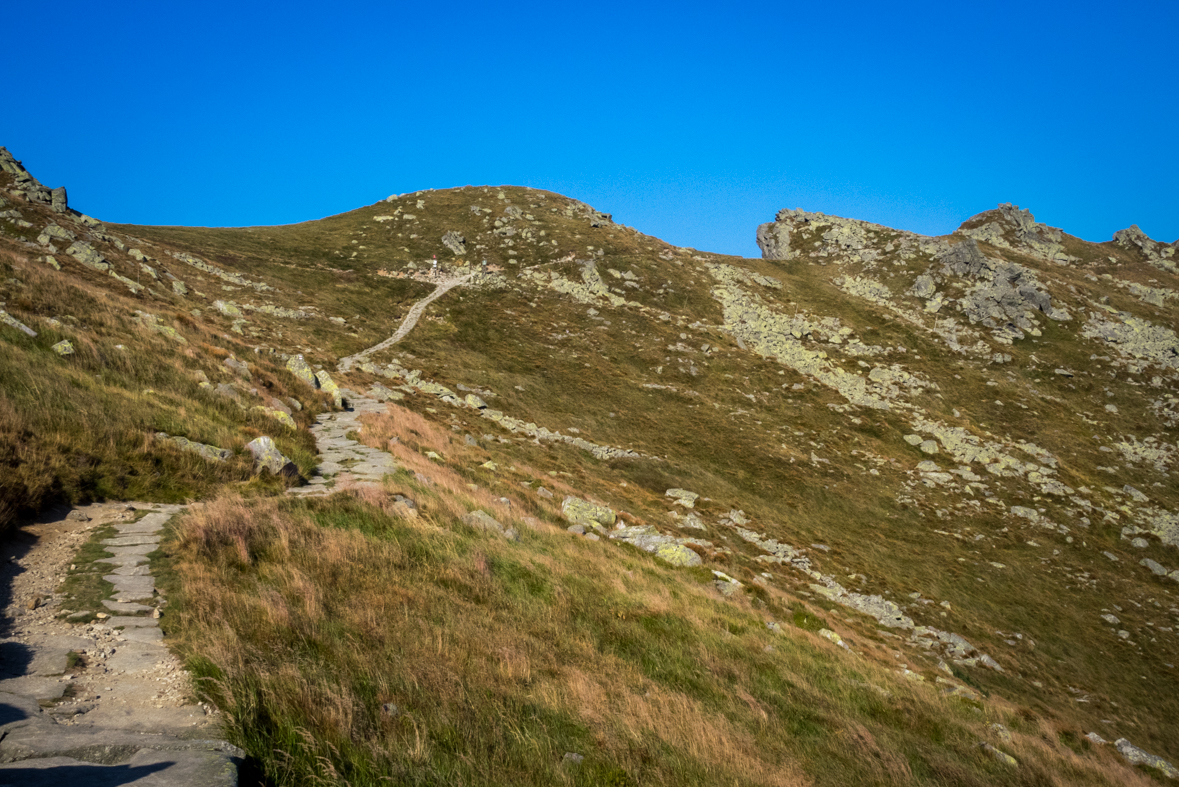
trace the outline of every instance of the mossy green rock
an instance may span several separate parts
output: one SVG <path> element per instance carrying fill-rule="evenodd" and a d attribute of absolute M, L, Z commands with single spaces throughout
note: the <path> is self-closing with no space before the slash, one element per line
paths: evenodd
<path fill-rule="evenodd" d="M 267 436 L 256 438 L 245 446 L 254 457 L 256 469 L 259 473 L 265 470 L 275 474 L 290 478 L 298 477 L 299 473 L 294 463 L 280 452 L 273 439 Z"/>
<path fill-rule="evenodd" d="M 702 562 L 702 558 L 695 552 L 682 544 L 664 544 L 657 548 L 654 553 L 656 557 L 672 565 L 688 567 L 699 566 Z"/>
<path fill-rule="evenodd" d="M 320 388 L 331 395 L 336 407 L 343 407 L 343 401 L 342 394 L 338 385 L 334 381 L 326 370 L 321 370 L 315 373 L 315 377 L 319 384 Z"/>
<path fill-rule="evenodd" d="M 301 354 L 289 358 L 286 364 L 286 368 L 293 373 L 296 377 L 314 388 L 318 388 L 319 384 L 314 372 Z"/>
<path fill-rule="evenodd" d="M 590 529 L 596 526 L 605 527 L 610 527 L 614 525 L 617 519 L 616 515 L 609 507 L 569 496 L 564 499 L 561 509 L 562 516 L 572 524 L 580 524 Z"/>

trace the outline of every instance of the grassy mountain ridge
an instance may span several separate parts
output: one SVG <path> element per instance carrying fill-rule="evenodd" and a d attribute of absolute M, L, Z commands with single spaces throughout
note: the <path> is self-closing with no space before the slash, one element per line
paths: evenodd
<path fill-rule="evenodd" d="M 265 706 L 238 730 L 262 751 L 280 747 L 313 773 L 320 756 L 355 784 L 390 770 L 420 780 L 681 783 L 728 777 L 742 783 L 1128 783 L 1160 772 L 1127 770 L 1123 756 L 1083 737 L 1091 731 L 1177 761 L 1177 584 L 1176 377 L 1174 248 L 1125 230 L 1109 243 L 1090 244 L 1047 227 L 1010 205 L 975 216 L 949 237 L 931 238 L 822 214 L 786 211 L 757 232 L 765 259 L 742 259 L 670 246 L 561 195 L 515 187 L 473 187 L 403 195 L 335 217 L 290 226 L 229 229 L 95 225 L 36 200 L 7 172 L 3 210 L 4 310 L 40 335 L 3 328 L 6 461 L 27 478 L 6 495 L 12 507 L 58 496 L 248 494 L 246 501 L 213 503 L 175 543 L 180 576 L 197 588 L 174 634 L 193 657 Z M 638 699 L 606 706 L 576 676 L 551 632 L 529 645 L 530 660 L 547 664 L 543 681 L 498 664 L 497 702 L 467 707 L 455 696 L 431 716 L 382 635 L 359 624 L 344 636 L 323 609 L 286 624 L 333 655 L 307 660 L 248 623 L 248 597 L 298 599 L 290 571 L 323 594 L 325 610 L 360 615 L 305 548 L 271 554 L 276 532 L 286 544 L 342 539 L 373 568 L 422 538 L 423 562 L 407 564 L 394 584 L 428 622 L 413 637 L 444 636 L 467 603 L 506 610 L 495 637 L 553 614 L 596 635 L 574 660 L 603 684 L 627 663 L 641 667 L 620 698 L 652 691 L 741 740 L 738 760 L 670 730 Z M 385 490 L 438 501 L 413 518 L 382 496 L 279 503 L 242 457 L 216 466 L 149 438 L 157 430 L 236 450 L 257 433 L 272 434 L 307 473 L 315 464 L 306 426 L 330 403 L 285 370 L 285 356 L 300 353 L 358 393 L 378 384 L 400 395 L 390 424 L 367 423 L 364 436 L 434 483 L 403 472 Z M 565 493 L 606 503 L 629 528 L 650 527 L 701 557 L 702 568 L 672 569 L 645 552 L 565 534 L 559 504 Z M 336 362 L 389 336 L 412 305 L 430 292 L 434 255 L 447 276 L 475 272 L 473 280 L 434 303 L 409 337 L 344 374 Z M 519 596 L 519 563 L 584 600 L 614 572 L 644 571 L 644 586 L 603 593 L 578 614 Z M 523 512 L 521 545 L 482 542 L 457 522 L 461 509 L 490 505 L 468 483 Z M 309 685 L 335 686 L 353 710 L 329 720 L 310 712 L 293 687 L 260 678 L 285 664 Z M 395 674 L 401 688 L 367 696 L 339 642 L 349 642 Z M 764 647 L 786 651 L 817 692 L 803 699 L 750 677 L 787 668 Z M 244 509 L 274 524 L 247 533 L 243 558 L 212 535 L 249 518 Z M 537 743 L 535 767 L 506 731 L 463 715 L 516 719 Z M 649 634 L 609 630 L 602 615 L 630 599 Z M 674 640 L 686 672 L 670 677 L 647 657 Z M 536 722 L 522 704 L 556 696 L 564 721 Z M 409 702 L 419 714 L 384 728 L 375 707 Z M 234 638 L 201 648 L 216 619 L 243 620 Z M 574 743 L 593 751 L 583 772 L 553 764 Z M 562 737 L 562 725 L 607 724 L 623 725 L 609 735 Z M 259 409 L 296 397 L 293 431 Z M 715 661 L 725 617 L 743 644 Z M 300 749 L 300 728 L 349 751 Z M 454 668 L 470 691 L 487 688 L 471 666 Z M 815 703 L 826 708 L 813 728 L 795 716 Z M 1015 769 L 978 745 L 980 740 L 1016 755 Z M 471 634 L 444 659 L 482 651 Z M 665 493 L 676 487 L 698 495 L 690 508 Z M 669 592 L 690 598 L 660 619 Z M 38 240 L 51 222 L 75 236 Z M 223 361 L 230 355 L 248 363 L 249 381 Z M 49 348 L 66 338 L 77 352 L 60 358 Z M 872 686 L 850 701 L 841 692 L 859 683 Z M 1013 742 L 995 735 L 994 721 L 1016 732 Z M 834 754 L 845 740 L 857 740 L 850 758 Z M 488 407 L 461 404 L 472 392 Z M 88 243 L 106 270 L 75 243 Z"/>

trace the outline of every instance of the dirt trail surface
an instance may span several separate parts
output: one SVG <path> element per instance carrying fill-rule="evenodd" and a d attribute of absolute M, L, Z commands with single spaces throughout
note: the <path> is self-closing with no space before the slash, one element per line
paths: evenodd
<path fill-rule="evenodd" d="M 343 487 L 379 484 L 384 475 L 397 469 L 391 454 L 362 444 L 345 436 L 350 432 L 359 432 L 364 428 L 359 422 L 360 415 L 370 412 L 384 412 L 387 405 L 346 391 L 342 392 L 351 409 L 320 414 L 311 430 L 316 440 L 320 463 L 315 474 L 306 486 L 290 489 L 291 494 L 306 496 L 324 495 Z"/>
<path fill-rule="evenodd" d="M 238 768 L 243 752 L 221 739 L 216 717 L 192 701 L 191 679 L 177 658 L 164 647 L 157 617 L 165 603 L 150 572 L 147 555 L 157 548 L 164 525 L 184 507 L 146 504 L 86 506 L 58 519 L 26 526 L 7 539 L 0 564 L 0 601 L 4 604 L 0 631 L 0 785 L 168 785 L 200 787 L 238 784 Z M 92 564 L 113 587 L 102 619 L 71 623 L 67 597 L 58 592 L 82 546 L 96 528 L 111 524 L 115 533 L 101 542 L 107 553 Z M 92 619 L 89 613 L 73 613 L 73 618 Z"/>
<path fill-rule="evenodd" d="M 389 338 L 359 353 L 340 359 L 337 369 L 342 372 L 348 372 L 354 363 L 391 346 L 400 341 L 412 331 L 425 309 L 433 302 L 452 289 L 465 283 L 477 274 L 472 273 L 461 277 L 442 282 L 432 293 L 415 304 L 410 310 L 395 333 Z"/>

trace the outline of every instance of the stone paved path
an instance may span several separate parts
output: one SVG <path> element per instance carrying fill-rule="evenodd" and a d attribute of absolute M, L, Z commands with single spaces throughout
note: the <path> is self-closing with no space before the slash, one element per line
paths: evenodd
<path fill-rule="evenodd" d="M 359 353 L 341 359 L 336 367 L 342 372 L 348 372 L 354 363 L 363 359 L 374 353 L 392 346 L 404 338 L 415 326 L 420 317 L 429 304 L 436 300 L 450 290 L 465 283 L 474 277 L 477 272 L 443 282 L 430 294 L 414 305 L 410 310 L 395 333 L 389 338 Z"/>
<path fill-rule="evenodd" d="M 371 412 L 384 412 L 387 405 L 346 391 L 344 397 L 350 406 L 350 410 L 320 414 L 316 425 L 311 428 L 320 456 L 320 465 L 308 485 L 290 490 L 295 495 L 325 495 L 338 488 L 361 485 L 378 485 L 385 474 L 394 472 L 397 466 L 391 455 L 386 452 L 364 445 L 347 437 L 347 433 L 361 430 L 360 415 Z"/>
<path fill-rule="evenodd" d="M 135 522 L 127 504 L 90 506 L 79 510 L 83 516 L 27 527 L 4 548 L 10 553 L 0 575 L 10 594 L 2 622 L 4 636 L 0 641 L 0 785 L 80 785 L 156 785 L 204 787 L 237 785 L 241 751 L 222 740 L 216 718 L 192 702 L 189 675 L 163 644 L 157 616 L 165 603 L 149 570 L 147 555 L 157 548 L 162 528 L 182 506 L 135 504 L 151 512 Z M 103 602 L 109 612 L 95 623 L 74 623 L 60 619 L 69 600 L 56 593 L 79 547 L 94 527 L 111 522 L 118 534 L 101 542 L 112 555 L 98 562 L 111 568 L 104 578 L 114 585 L 114 593 Z"/>

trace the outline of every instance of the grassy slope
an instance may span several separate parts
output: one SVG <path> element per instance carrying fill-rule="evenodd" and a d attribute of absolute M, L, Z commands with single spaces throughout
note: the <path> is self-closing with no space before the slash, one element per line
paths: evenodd
<path fill-rule="evenodd" d="M 828 408 L 844 400 L 805 376 L 741 349 L 725 331 L 704 261 L 725 261 L 784 281 L 782 291 L 758 290 L 782 312 L 836 315 L 868 344 L 907 347 L 908 355 L 888 357 L 937 382 L 940 390 L 916 399 L 930 416 L 973 431 L 1030 439 L 1061 457 L 1065 483 L 1093 488 L 1095 501 L 1116 510 L 1120 502 L 1101 490 L 1133 483 L 1170 511 L 1179 508 L 1174 477 L 1121 463 L 1115 479 L 1097 468 L 1112 464 L 1089 436 L 1096 417 L 1103 435 L 1163 433 L 1146 407 L 1155 394 L 1137 380 L 1088 360 L 1104 350 L 1077 336 L 1076 325 L 1046 324 L 1043 335 L 1006 348 L 1014 362 L 997 367 L 964 358 L 885 310 L 842 293 L 829 280 L 853 270 L 803 261 L 780 263 L 696 254 L 611 225 L 594 228 L 582 208 L 555 194 L 506 188 L 421 193 L 316 222 L 287 227 L 234 229 L 117 227 L 110 231 L 140 239 L 155 256 L 181 248 L 276 287 L 274 292 L 231 291 L 175 262 L 169 268 L 205 294 L 167 301 L 181 329 L 203 332 L 210 345 L 232 346 L 229 320 L 208 307 L 214 298 L 317 309 L 316 319 L 294 321 L 247 314 L 249 339 L 326 364 L 381 340 L 429 285 L 376 275 L 438 257 L 454 263 L 438 239 L 450 229 L 467 235 L 471 260 L 486 258 L 505 267 L 509 289 L 456 291 L 434 305 L 412 335 L 388 355 L 446 385 L 464 384 L 494 390 L 493 407 L 553 429 L 575 427 L 588 439 L 662 457 L 662 461 L 604 463 L 567 448 L 482 443 L 470 468 L 488 459 L 553 472 L 570 491 L 592 495 L 662 528 L 673 529 L 662 490 L 683 485 L 712 499 L 699 505 L 716 547 L 708 561 L 752 586 L 766 566 L 749 562 L 754 550 L 714 521 L 731 507 L 745 510 L 756 530 L 800 547 L 821 542 L 831 551 L 811 550 L 815 565 L 857 591 L 888 594 L 920 622 L 959 632 L 1007 666 L 1005 674 L 973 669 L 965 676 L 1035 729 L 1052 729 L 1051 746 L 1090 730 L 1129 737 L 1143 747 L 1177 760 L 1175 638 L 1150 630 L 1173 625 L 1174 593 L 1133 565 L 1146 554 L 1170 565 L 1172 549 L 1130 550 L 1118 537 L 1120 526 L 1099 521 L 1082 533 L 1069 506 L 1016 481 L 987 479 L 1006 503 L 1039 506 L 1052 521 L 1073 523 L 1073 539 L 1019 527 L 992 507 L 916 484 L 912 469 L 925 456 L 899 439 L 912 430 L 901 412 L 860 411 L 857 422 Z M 1083 258 L 1085 267 L 1062 269 L 993 248 L 1056 279 L 1053 298 L 1109 297 L 1113 305 L 1162 323 L 1168 315 L 1087 277 L 1105 273 L 1173 289 L 1178 284 L 1118 247 L 1067 240 L 1068 252 Z M 894 662 L 893 648 L 903 647 L 904 663 L 933 679 L 937 659 L 910 650 L 867 619 L 809 597 L 806 576 L 775 568 L 771 582 L 784 606 L 805 602 L 875 664 Z M 596 268 L 617 293 L 646 307 L 588 307 L 515 277 L 520 268 L 562 259 L 569 251 L 588 258 L 590 245 L 605 252 Z M 406 405 L 461 432 L 509 436 L 489 422 L 415 395 Z M 900 294 L 929 261 L 893 258 L 880 278 Z M 535 242 L 489 234 L 509 201 L 534 217 L 507 222 L 532 233 Z M 525 475 L 462 469 L 473 481 L 511 493 Z M 788 757 L 819 781 L 826 758 L 791 749 Z M 1097 616 L 1115 605 L 1133 644 L 1119 641 Z M 922 757 L 898 742 L 916 779 L 954 781 L 922 771 Z M 297 506 L 283 515 L 291 528 L 327 519 Z M 636 273 L 641 288 L 626 288 L 606 268 Z M 950 603 L 950 609 L 907 602 L 913 592 Z M 576 282 L 579 266 L 553 263 L 551 269 Z M 244 421 L 234 409 L 223 407 L 225 430 Z M 1051 373 L 1057 365 L 1086 371 L 1072 380 Z M 376 222 L 399 208 L 416 219 Z M 868 455 L 884 460 L 876 476 L 866 474 Z M 982 761 L 961 751 L 953 756 L 975 770 Z M 349 381 L 359 389 L 374 379 L 358 371 Z M 96 278 L 74 265 L 71 282 Z M 139 385 L 133 374 L 115 387 L 126 391 Z M 203 349 L 193 361 L 218 368 Z M 1123 557 L 1116 565 L 1100 555 L 1107 550 Z M 201 402 L 201 393 L 185 389 L 186 401 Z M 1106 402 L 1117 402 L 1117 416 L 1104 413 Z M 247 583 L 271 581 L 248 573 Z M 475 215 L 472 204 L 493 210 Z"/>

